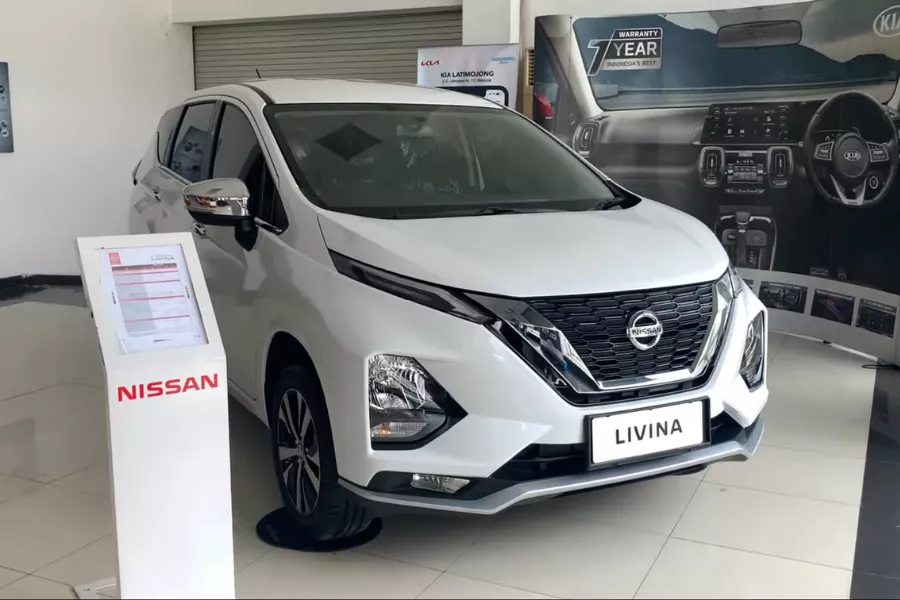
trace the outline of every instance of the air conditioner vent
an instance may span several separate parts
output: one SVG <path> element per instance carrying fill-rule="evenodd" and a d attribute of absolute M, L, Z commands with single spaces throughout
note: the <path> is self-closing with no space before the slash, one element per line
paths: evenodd
<path fill-rule="evenodd" d="M 586 157 L 591 155 L 598 141 L 600 130 L 600 125 L 598 122 L 590 121 L 582 124 L 577 128 L 573 139 L 574 143 L 574 149 L 581 155 Z"/>
<path fill-rule="evenodd" d="M 527 86 L 534 86 L 534 72 L 535 74 L 534 61 L 535 52 L 534 48 L 528 48 L 526 51 L 526 61 L 527 67 L 526 76 Z"/>

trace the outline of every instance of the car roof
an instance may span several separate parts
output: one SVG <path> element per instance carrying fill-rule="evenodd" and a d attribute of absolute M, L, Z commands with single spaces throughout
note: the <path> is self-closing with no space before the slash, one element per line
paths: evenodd
<path fill-rule="evenodd" d="M 335 104 L 349 103 L 398 104 L 413 104 L 500 108 L 498 104 L 476 96 L 446 90 L 399 83 L 388 83 L 359 80 L 309 79 L 268 79 L 250 80 L 240 85 L 245 88 L 252 87 L 263 95 L 269 104 L 316 104 L 320 103 Z M 193 96 L 224 94 L 234 91 L 234 84 L 198 90 Z"/>

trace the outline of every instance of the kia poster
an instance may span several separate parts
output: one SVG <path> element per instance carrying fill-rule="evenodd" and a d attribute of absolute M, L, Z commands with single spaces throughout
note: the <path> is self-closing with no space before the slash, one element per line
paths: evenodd
<path fill-rule="evenodd" d="M 508 107 L 515 108 L 519 70 L 519 45 L 476 45 L 468 46 L 425 48 L 419 50 L 417 85 L 448 89 L 481 97 Z"/>
<path fill-rule="evenodd" d="M 900 304 L 900 186 L 898 180 L 898 79 L 900 75 L 900 7 L 895 0 L 824 0 L 731 10 L 604 17 L 609 5 L 596 0 L 596 11 L 573 15 L 549 15 L 536 18 L 532 118 L 627 190 L 686 212 L 707 224 L 745 279 L 761 282 L 757 294 L 770 309 L 771 327 L 819 334 L 891 361 L 898 351 L 885 337 L 895 338 L 896 312 Z"/>

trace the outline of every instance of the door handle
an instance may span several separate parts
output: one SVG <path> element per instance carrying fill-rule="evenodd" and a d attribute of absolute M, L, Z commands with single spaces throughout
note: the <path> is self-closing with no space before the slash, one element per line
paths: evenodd
<path fill-rule="evenodd" d="M 150 189 L 150 190 L 152 194 L 157 201 L 161 201 L 161 197 L 159 195 L 160 188 L 158 187 L 154 187 Z"/>
<path fill-rule="evenodd" d="M 195 234 L 202 236 L 206 236 L 207 232 L 206 227 L 199 223 L 194 222 L 192 225 L 192 229 Z"/>

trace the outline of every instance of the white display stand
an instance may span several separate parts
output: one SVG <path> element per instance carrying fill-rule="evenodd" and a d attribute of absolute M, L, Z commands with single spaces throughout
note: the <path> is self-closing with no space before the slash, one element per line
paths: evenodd
<path fill-rule="evenodd" d="M 95 323 L 106 379 L 110 470 L 118 565 L 118 595 L 122 598 L 235 598 L 226 358 L 192 235 L 183 233 L 107 237 L 79 238 L 77 242 L 84 288 Z M 77 593 L 95 597 L 114 587 L 113 579 L 75 587 Z"/>

